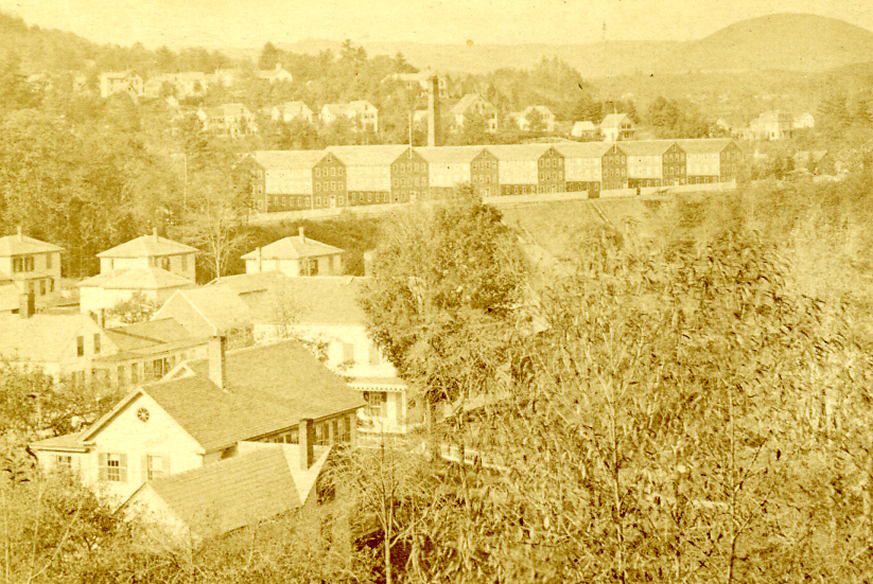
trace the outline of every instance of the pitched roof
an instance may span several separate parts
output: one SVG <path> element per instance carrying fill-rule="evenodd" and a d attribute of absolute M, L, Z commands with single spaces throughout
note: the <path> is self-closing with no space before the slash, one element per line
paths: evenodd
<path fill-rule="evenodd" d="M 146 488 L 151 488 L 189 529 L 197 535 L 215 535 L 258 523 L 303 505 L 309 497 L 329 455 L 329 448 L 316 447 L 316 459 L 311 468 L 304 470 L 299 467 L 298 445 L 262 444 L 246 453 L 181 473 L 148 482 Z"/>
<path fill-rule="evenodd" d="M 123 326 L 106 329 L 105 333 L 122 352 L 138 353 L 144 351 L 148 352 L 160 346 L 204 342 L 205 337 L 194 337 L 180 324 L 176 320 L 168 318 L 141 322 Z"/>
<path fill-rule="evenodd" d="M 89 316 L 79 313 L 67 314 L 36 314 L 27 319 L 14 315 L 0 316 L 0 354 L 5 358 L 18 361 L 55 362 L 75 356 L 74 338 L 86 332 L 90 333 L 99 330 L 96 324 Z M 63 353 L 70 350 L 70 354 Z"/>
<path fill-rule="evenodd" d="M 632 156 L 656 156 L 664 153 L 678 141 L 674 140 L 652 140 L 638 141 L 622 141 L 621 146 L 627 155 Z"/>
<path fill-rule="evenodd" d="M 251 158 L 259 165 L 266 170 L 276 169 L 303 168 L 312 168 L 322 160 L 328 154 L 322 150 L 275 150 L 263 151 L 255 151 L 251 154 Z"/>
<path fill-rule="evenodd" d="M 687 153 L 715 153 L 719 152 L 734 141 L 728 138 L 722 139 L 684 139 L 674 141 Z"/>
<path fill-rule="evenodd" d="M 477 93 L 468 93 L 461 98 L 451 109 L 451 113 L 455 115 L 462 115 L 466 113 L 469 108 L 479 101 L 484 102 L 485 105 L 493 109 L 494 106 L 489 102 L 483 98 Z"/>
<path fill-rule="evenodd" d="M 135 258 L 194 253 L 199 252 L 196 248 L 159 236 L 156 231 L 151 234 L 141 236 L 104 251 L 97 254 L 98 258 Z"/>
<path fill-rule="evenodd" d="M 562 143 L 554 144 L 554 149 L 567 158 L 601 158 L 610 148 L 612 144 L 605 142 L 566 142 Z"/>
<path fill-rule="evenodd" d="M 354 410 L 364 405 L 361 397 L 321 363 L 308 349 L 295 341 L 285 341 L 270 345 L 263 345 L 227 352 L 226 357 L 226 387 L 223 391 L 208 379 L 208 363 L 205 359 L 187 363 L 189 375 L 144 386 L 142 391 L 153 399 L 189 434 L 208 452 L 230 446 L 242 440 L 251 439 L 296 425 L 303 418 L 318 419 Z"/>
<path fill-rule="evenodd" d="M 486 148 L 483 146 L 435 146 L 433 147 L 416 147 L 415 151 L 421 155 L 428 163 L 450 163 L 454 162 L 461 163 L 469 163 Z"/>
<path fill-rule="evenodd" d="M 576 121 L 573 125 L 573 131 L 592 131 L 596 130 L 596 125 L 591 121 L 585 120 L 583 121 Z"/>
<path fill-rule="evenodd" d="M 365 145 L 343 146 L 327 146 L 326 151 L 334 154 L 342 162 L 347 166 L 356 166 L 389 165 L 411 148 L 407 145 L 400 145 Z"/>
<path fill-rule="evenodd" d="M 296 259 L 344 253 L 342 249 L 317 241 L 305 236 L 298 235 L 286 237 L 259 248 L 262 259 Z M 258 259 L 258 248 L 241 256 L 242 259 Z"/>
<path fill-rule="evenodd" d="M 194 282 L 190 279 L 157 267 L 137 268 L 125 270 L 114 270 L 96 275 L 78 283 L 77 287 L 100 287 L 106 289 L 120 289 L 124 290 L 143 289 L 153 290 L 193 286 Z"/>
<path fill-rule="evenodd" d="M 613 114 L 607 114 L 602 121 L 600 125 L 601 128 L 620 128 L 621 124 L 627 119 L 629 120 L 627 114 L 621 113 L 615 113 Z"/>
<path fill-rule="evenodd" d="M 541 105 L 531 105 L 522 110 L 521 115 L 525 117 L 531 113 L 535 110 L 545 117 L 553 117 L 554 115 L 552 111 L 547 106 Z"/>
<path fill-rule="evenodd" d="M 22 234 L 20 235 L 11 235 L 0 237 L 0 256 L 7 256 L 25 254 L 53 252 L 59 252 L 64 250 L 60 247 Z"/>
<path fill-rule="evenodd" d="M 202 319 L 202 326 L 190 326 L 183 323 L 193 335 L 210 335 L 248 327 L 253 323 L 253 315 L 248 305 L 233 290 L 221 287 L 206 286 L 202 287 L 176 291 L 155 314 L 155 318 L 172 318 L 174 305 L 180 302 L 189 304 Z"/>
<path fill-rule="evenodd" d="M 553 145 L 548 143 L 541 144 L 517 144 L 505 145 L 487 146 L 486 149 L 494 155 L 499 160 L 516 160 L 535 161 L 547 151 Z"/>
<path fill-rule="evenodd" d="M 236 290 L 250 306 L 256 303 L 261 305 L 260 309 L 252 309 L 257 312 L 256 319 L 263 323 L 270 323 L 276 320 L 275 312 L 271 312 L 269 304 L 280 293 L 282 300 L 287 300 L 295 324 L 336 325 L 366 325 L 367 318 L 358 301 L 361 291 L 367 280 L 366 278 L 346 276 L 317 276 L 302 278 L 292 278 L 278 272 L 266 272 L 258 274 L 249 274 L 227 277 L 211 285 L 222 286 Z"/>

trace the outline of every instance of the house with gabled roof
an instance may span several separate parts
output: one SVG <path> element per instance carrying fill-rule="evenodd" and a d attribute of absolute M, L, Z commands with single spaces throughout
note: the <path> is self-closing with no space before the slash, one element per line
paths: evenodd
<path fill-rule="evenodd" d="M 313 121 L 314 113 L 303 101 L 289 101 L 278 105 L 267 108 L 267 113 L 273 121 L 281 121 L 287 123 L 297 120 L 304 121 L 311 124 Z"/>
<path fill-rule="evenodd" d="M 528 106 L 523 110 L 514 114 L 513 117 L 519 129 L 526 132 L 533 131 L 533 130 L 550 133 L 554 131 L 555 127 L 556 118 L 553 112 L 546 105 L 535 105 Z M 532 122 L 537 116 L 541 125 L 537 128 L 532 128 Z"/>
<path fill-rule="evenodd" d="M 581 121 L 575 121 L 572 126 L 570 133 L 572 137 L 584 140 L 593 140 L 597 137 L 598 131 L 597 127 L 591 120 L 583 120 Z"/>
<path fill-rule="evenodd" d="M 242 255 L 246 265 L 246 274 L 277 271 L 291 277 L 326 275 L 343 275 L 342 258 L 345 250 L 306 237 L 304 227 L 300 225 L 297 236 L 289 236 Z"/>
<path fill-rule="evenodd" d="M 159 529 L 173 541 L 187 542 L 198 541 L 268 520 L 293 510 L 315 504 L 315 492 L 319 476 L 328 463 L 331 446 L 310 446 L 311 460 L 306 459 L 306 448 L 298 444 L 282 444 L 243 441 L 238 444 L 235 456 L 181 473 L 165 476 L 143 483 L 123 505 L 123 512 Z"/>
<path fill-rule="evenodd" d="M 61 257 L 62 247 L 27 236 L 19 225 L 16 234 L 0 237 L 0 299 L 5 298 L 5 302 L 0 300 L 0 313 L 4 305 L 12 311 L 18 306 L 18 294 L 32 292 L 38 300 L 55 290 L 61 277 Z"/>
<path fill-rule="evenodd" d="M 497 131 L 498 127 L 498 113 L 496 107 L 485 99 L 478 93 L 470 93 L 463 96 L 450 110 L 454 127 L 457 131 L 463 129 L 466 123 L 467 119 L 473 116 L 479 117 L 483 120 L 486 131 L 492 133 Z"/>
<path fill-rule="evenodd" d="M 99 74 L 99 87 L 101 97 L 105 99 L 115 94 L 122 93 L 126 93 L 133 98 L 143 97 L 143 78 L 131 71 L 109 71 Z"/>
<path fill-rule="evenodd" d="M 245 135 L 254 134 L 258 132 L 255 116 L 243 103 L 233 102 L 205 108 L 199 108 L 196 112 L 196 116 L 201 122 L 205 131 L 233 138 Z"/>
<path fill-rule="evenodd" d="M 276 83 L 285 82 L 289 83 L 293 81 L 293 75 L 283 67 L 282 63 L 276 63 L 273 69 L 256 70 L 255 75 L 258 79 L 266 81 L 272 85 Z"/>
<path fill-rule="evenodd" d="M 307 341 L 309 346 L 321 353 L 326 366 L 346 379 L 350 387 L 359 392 L 366 404 L 359 417 L 361 433 L 406 433 L 420 421 L 420 413 L 409 405 L 408 386 L 399 376 L 395 366 L 383 354 L 368 333 L 366 315 L 359 302 L 359 298 L 367 282 L 367 278 L 319 276 L 308 278 L 290 278 L 275 272 L 232 276 L 222 279 L 221 286 L 233 288 L 262 307 L 254 317 L 253 333 L 255 342 L 271 342 L 283 338 L 298 338 Z"/>
<path fill-rule="evenodd" d="M 319 117 L 322 124 L 327 125 L 335 123 L 341 119 L 345 119 L 352 123 L 355 130 L 378 132 L 379 124 L 379 110 L 372 104 L 365 100 L 355 100 L 347 103 L 329 103 L 324 105 L 321 109 Z"/>
<path fill-rule="evenodd" d="M 151 235 L 144 235 L 97 254 L 100 261 L 100 273 L 79 283 L 80 299 L 80 311 L 95 314 L 138 296 L 160 304 L 167 300 L 175 291 L 193 287 L 195 283 L 195 260 L 198 249 L 160 236 L 155 228 Z"/>
<path fill-rule="evenodd" d="M 25 370 L 43 373 L 58 383 L 67 381 L 79 386 L 90 381 L 95 369 L 95 360 L 104 355 L 116 353 L 118 349 L 111 338 L 89 316 L 78 313 L 51 314 L 47 313 L 33 314 L 33 298 L 30 294 L 30 301 L 24 300 L 19 314 L 0 316 L 0 362 Z"/>
<path fill-rule="evenodd" d="M 71 471 L 86 485 L 118 503 L 125 501 L 145 483 L 199 469 L 240 454 L 240 443 L 249 441 L 300 444 L 308 462 L 312 460 L 312 447 L 317 444 L 326 446 L 354 442 L 356 412 L 363 404 L 362 399 L 297 341 L 288 341 L 225 352 L 225 338 L 218 336 L 209 340 L 208 359 L 182 362 L 161 381 L 137 387 L 92 425 L 74 433 L 38 441 L 29 446 L 45 470 L 61 468 Z"/>
<path fill-rule="evenodd" d="M 615 142 L 621 140 L 630 140 L 634 137 L 635 126 L 630 117 L 624 113 L 615 113 L 606 115 L 600 124 L 600 132 L 604 141 L 611 142 Z"/>

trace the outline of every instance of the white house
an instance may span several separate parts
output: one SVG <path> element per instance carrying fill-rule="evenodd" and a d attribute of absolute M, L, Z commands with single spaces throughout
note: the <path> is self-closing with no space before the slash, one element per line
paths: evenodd
<path fill-rule="evenodd" d="M 598 129 L 592 121 L 585 120 L 585 121 L 575 121 L 571 130 L 571 136 L 575 138 L 582 139 L 592 140 L 597 137 Z"/>
<path fill-rule="evenodd" d="M 254 250 L 242 256 L 248 274 L 273 271 L 279 271 L 290 277 L 325 275 L 341 275 L 343 270 L 342 265 L 342 257 L 345 252 L 341 249 L 306 237 L 304 227 L 300 226 L 297 236 L 289 236 Z"/>
<path fill-rule="evenodd" d="M 635 130 L 634 123 L 627 114 L 621 113 L 613 113 L 605 116 L 600 125 L 600 132 L 604 141 L 611 142 L 615 142 L 621 140 L 629 140 L 633 138 Z"/>
<path fill-rule="evenodd" d="M 90 427 L 74 433 L 35 442 L 31 446 L 43 468 L 50 471 L 59 468 L 73 473 L 85 484 L 116 504 L 124 502 L 144 484 L 206 467 L 245 453 L 240 444 L 248 441 L 302 444 L 308 468 L 314 460 L 312 446 L 353 442 L 357 409 L 363 405 L 360 397 L 297 342 L 289 341 L 225 352 L 223 336 L 209 340 L 209 359 L 183 362 L 162 381 L 137 387 Z"/>
<path fill-rule="evenodd" d="M 809 129 L 815 127 L 815 119 L 813 115 L 809 112 L 805 112 L 795 117 L 793 121 L 793 129 Z"/>
<path fill-rule="evenodd" d="M 266 81 L 272 84 L 283 82 L 292 82 L 294 78 L 292 74 L 285 69 L 282 64 L 277 63 L 273 69 L 259 70 L 256 71 L 255 76 L 259 79 Z"/>
<path fill-rule="evenodd" d="M 119 93 L 126 93 L 135 98 L 143 96 L 143 81 L 140 76 L 130 71 L 122 71 L 120 72 L 104 72 L 99 75 L 99 82 L 100 94 L 103 99 Z"/>
<path fill-rule="evenodd" d="M 455 129 L 459 130 L 463 129 L 468 118 L 472 116 L 479 117 L 483 120 L 486 132 L 492 133 L 497 131 L 498 127 L 498 113 L 496 108 L 489 102 L 483 98 L 477 93 L 465 94 L 451 109 L 450 113 L 452 117 Z"/>
<path fill-rule="evenodd" d="M 362 288 L 366 283 L 366 278 L 321 276 L 309 278 L 289 278 L 275 272 L 269 280 L 265 278 L 269 274 L 232 276 L 222 279 L 222 286 L 234 288 L 242 295 L 251 295 L 260 305 L 253 329 L 255 342 L 270 342 L 282 338 L 301 338 L 322 353 L 327 367 L 347 379 L 349 386 L 360 393 L 367 404 L 360 416 L 360 431 L 366 433 L 403 433 L 409 431 L 418 421 L 418 412 L 409 406 L 407 385 L 398 375 L 395 367 L 381 352 L 367 332 L 367 317 L 357 301 Z M 283 306 L 268 306 L 278 300 Z"/>
<path fill-rule="evenodd" d="M 539 105 L 536 105 L 527 107 L 515 116 L 516 122 L 520 130 L 527 132 L 532 131 L 531 121 L 539 116 L 539 126 L 536 130 L 550 133 L 554 131 L 556 118 L 554 114 L 547 106 Z"/>
<path fill-rule="evenodd" d="M 16 234 L 0 237 L 0 290 L 9 287 L 3 295 L 17 298 L 18 294 L 33 292 L 37 299 L 55 291 L 61 276 L 61 247 L 26 236 L 20 226 Z"/>
<path fill-rule="evenodd" d="M 202 124 L 205 131 L 234 138 L 244 135 L 254 134 L 258 132 L 255 116 L 244 104 L 235 102 L 218 105 L 213 107 L 198 108 L 195 114 Z"/>
<path fill-rule="evenodd" d="M 161 74 L 150 78 L 145 82 L 143 92 L 146 97 L 154 99 L 161 97 L 165 87 L 169 88 L 177 99 L 183 99 L 205 95 L 209 87 L 209 77 L 203 72 L 185 72 Z"/>
<path fill-rule="evenodd" d="M 269 109 L 269 115 L 273 121 L 281 121 L 287 123 L 298 120 L 307 122 L 311 124 L 313 121 L 314 113 L 303 101 L 289 101 L 273 107 Z"/>
<path fill-rule="evenodd" d="M 91 312 L 95 314 L 129 300 L 137 294 L 158 303 L 164 302 L 177 290 L 193 287 L 195 282 L 195 266 L 196 248 L 159 236 L 155 228 L 152 234 L 142 236 L 97 254 L 100 259 L 100 273 L 79 283 L 80 297 L 80 310 L 84 313 Z"/>
<path fill-rule="evenodd" d="M 377 108 L 366 100 L 357 100 L 347 103 L 330 103 L 323 106 L 320 113 L 320 120 L 323 125 L 330 125 L 342 118 L 349 120 L 353 125 L 355 129 L 366 131 L 378 132 L 379 122 L 378 118 L 379 112 Z"/>

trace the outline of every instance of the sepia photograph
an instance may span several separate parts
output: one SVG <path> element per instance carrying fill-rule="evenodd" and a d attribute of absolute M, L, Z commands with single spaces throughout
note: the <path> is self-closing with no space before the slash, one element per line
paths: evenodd
<path fill-rule="evenodd" d="M 0 0 L 0 584 L 479 584 L 793 584 L 873 584 L 873 1 L 853 0 Z"/>

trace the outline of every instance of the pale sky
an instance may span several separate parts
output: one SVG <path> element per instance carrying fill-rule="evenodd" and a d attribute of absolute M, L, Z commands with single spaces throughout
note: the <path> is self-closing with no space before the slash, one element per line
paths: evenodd
<path fill-rule="evenodd" d="M 28 23 L 71 31 L 95 41 L 128 45 L 138 41 L 147 46 L 199 46 L 241 48 L 262 46 L 266 41 L 289 42 L 311 38 L 334 40 L 349 38 L 356 42 L 403 41 L 456 44 L 470 40 L 479 44 L 551 43 L 556 44 L 592 42 L 602 40 L 604 23 L 609 40 L 686 40 L 700 38 L 738 20 L 776 12 L 802 12 L 834 17 L 873 30 L 873 1 L 869 0 L 0 0 L 0 10 L 21 15 Z"/>

